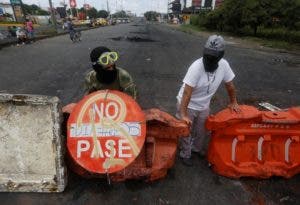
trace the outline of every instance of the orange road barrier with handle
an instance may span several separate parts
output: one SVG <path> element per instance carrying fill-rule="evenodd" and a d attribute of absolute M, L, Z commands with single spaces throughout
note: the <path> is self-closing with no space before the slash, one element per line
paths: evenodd
<path fill-rule="evenodd" d="M 260 111 L 251 106 L 241 105 L 241 113 L 232 113 L 228 108 L 214 115 L 209 116 L 206 123 L 207 129 L 212 131 L 211 139 L 208 152 L 208 160 L 215 172 L 221 175 L 233 178 L 237 178 L 245 176 L 260 178 L 267 178 L 273 176 L 281 176 L 286 178 L 290 178 L 296 174 L 300 173 L 300 107 L 295 107 L 282 111 Z"/>
<path fill-rule="evenodd" d="M 164 112 L 157 109 L 152 109 L 144 111 L 140 110 L 136 102 L 129 96 L 123 93 L 116 91 L 107 90 L 105 91 L 98 91 L 85 97 L 78 104 L 72 103 L 63 108 L 65 120 L 68 120 L 67 127 L 68 166 L 76 173 L 86 178 L 107 177 L 111 182 L 124 181 L 128 179 L 143 179 L 147 181 L 153 181 L 165 177 L 169 168 L 173 166 L 175 159 L 179 137 L 187 137 L 189 133 L 189 128 L 185 123 Z M 127 140 L 120 145 L 121 140 Z M 121 111 L 126 113 L 119 113 Z"/>

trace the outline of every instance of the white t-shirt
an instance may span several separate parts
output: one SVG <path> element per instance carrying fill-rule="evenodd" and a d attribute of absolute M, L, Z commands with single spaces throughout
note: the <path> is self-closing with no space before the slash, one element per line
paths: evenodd
<path fill-rule="evenodd" d="M 189 68 L 187 74 L 183 80 L 183 84 L 180 89 L 177 98 L 177 99 L 180 104 L 182 98 L 185 85 L 186 84 L 194 88 L 193 90 L 190 101 L 188 105 L 188 108 L 196 110 L 204 110 L 209 108 L 211 98 L 214 95 L 222 81 L 224 82 L 228 82 L 232 81 L 235 76 L 229 64 L 226 60 L 222 58 L 218 63 L 218 69 L 214 73 L 206 72 L 203 63 L 202 58 L 195 61 Z"/>

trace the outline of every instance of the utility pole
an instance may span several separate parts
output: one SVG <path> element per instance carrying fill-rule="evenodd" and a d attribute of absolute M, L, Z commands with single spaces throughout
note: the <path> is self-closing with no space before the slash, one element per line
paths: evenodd
<path fill-rule="evenodd" d="M 84 0 L 84 5 L 85 17 L 86 15 L 85 19 L 87 19 L 87 11 L 86 4 L 86 0 Z"/>
<path fill-rule="evenodd" d="M 68 16 L 67 11 L 67 6 L 65 0 L 63 0 L 63 5 L 65 9 L 65 13 L 67 17 Z"/>
<path fill-rule="evenodd" d="M 167 2 L 167 22 L 168 24 L 169 16 L 169 0 Z"/>
<path fill-rule="evenodd" d="M 49 4 L 51 12 L 51 15 L 52 23 L 56 31 L 57 31 L 57 27 L 56 18 L 54 14 L 53 9 L 52 0 L 49 0 Z"/>

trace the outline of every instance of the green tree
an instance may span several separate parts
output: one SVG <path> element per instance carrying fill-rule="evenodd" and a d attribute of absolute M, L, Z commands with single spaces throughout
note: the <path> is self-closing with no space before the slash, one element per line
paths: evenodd
<path fill-rule="evenodd" d="M 128 17 L 128 16 L 125 11 L 122 10 L 122 11 L 117 12 L 112 15 L 114 19 L 115 18 L 124 18 Z"/>
<path fill-rule="evenodd" d="M 273 26 L 276 24 L 283 26 L 291 30 L 296 30 L 297 22 L 300 22 L 300 0 L 260 0 L 227 0 L 223 2 L 221 7 L 213 11 L 212 10 L 212 14 L 207 14 L 208 18 L 211 17 L 215 18 L 219 22 L 223 22 L 227 29 L 231 31 L 237 32 L 246 26 L 250 26 L 253 30 L 253 33 L 256 34 L 258 26 Z M 216 15 L 220 10 L 222 10 L 221 15 Z"/>
<path fill-rule="evenodd" d="M 289 29 L 294 30 L 298 29 L 296 27 L 296 26 L 299 22 L 300 24 L 300 1 L 298 0 L 292 0 L 288 1 L 284 1 L 284 4 L 282 10 L 282 15 L 281 20 L 283 25 Z"/>
<path fill-rule="evenodd" d="M 51 14 L 49 12 L 42 9 L 38 6 L 34 4 L 30 5 L 26 4 L 23 4 L 23 11 L 25 15 L 47 15 Z"/>
<path fill-rule="evenodd" d="M 157 17 L 161 14 L 154 11 L 148 11 L 144 13 L 144 17 L 149 21 L 157 21 Z"/>
<path fill-rule="evenodd" d="M 106 18 L 110 15 L 109 14 L 106 10 L 101 10 L 97 12 L 97 17 L 100 18 Z"/>
<path fill-rule="evenodd" d="M 93 7 L 87 10 L 85 8 L 81 7 L 79 10 L 79 12 L 83 12 L 84 13 L 88 16 L 90 17 L 88 18 L 97 18 L 97 15 L 98 11 Z"/>
<path fill-rule="evenodd" d="M 87 16 L 88 14 L 89 18 L 97 18 L 97 13 L 98 13 L 97 9 L 96 9 L 94 7 L 90 8 L 87 12 Z"/>
<path fill-rule="evenodd" d="M 224 13 L 223 9 L 219 9 L 212 12 L 210 12 L 204 11 L 199 14 L 199 24 L 200 26 L 204 26 L 207 28 L 215 30 L 223 31 L 225 26 L 225 22 L 224 17 L 223 18 Z"/>
<path fill-rule="evenodd" d="M 250 26 L 252 29 L 255 36 L 257 35 L 257 30 L 259 26 L 263 25 L 264 21 L 265 23 L 269 17 L 269 16 L 266 9 L 263 7 L 262 2 L 264 1 L 250 0 L 246 0 L 245 3 L 245 4 L 241 9 L 242 13 L 241 18 L 241 25 L 246 26 Z"/>
<path fill-rule="evenodd" d="M 243 26 L 241 21 L 242 17 L 242 8 L 245 4 L 245 1 L 247 0 L 227 0 L 226 2 L 225 0 L 222 6 L 224 7 L 222 8 L 224 12 L 223 17 L 224 18 L 223 20 L 227 30 L 238 33 L 240 32 L 240 30 Z M 217 12 L 217 9 L 216 11 L 213 12 Z"/>

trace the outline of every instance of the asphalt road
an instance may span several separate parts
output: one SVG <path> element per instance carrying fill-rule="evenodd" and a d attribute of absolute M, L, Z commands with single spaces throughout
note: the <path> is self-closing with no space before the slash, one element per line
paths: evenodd
<path fill-rule="evenodd" d="M 82 97 L 84 76 L 91 68 L 89 53 L 96 46 L 106 46 L 120 53 L 120 59 L 117 65 L 128 70 L 132 75 L 138 85 L 139 95 L 138 101 L 143 109 L 156 107 L 172 114 L 175 114 L 176 96 L 188 67 L 193 61 L 201 56 L 205 38 L 184 33 L 165 25 L 151 24 L 141 22 L 105 27 L 82 32 L 82 42 L 73 44 L 66 35 L 39 41 L 33 44 L 20 47 L 8 47 L 0 50 L 0 92 L 35 94 L 58 96 L 64 104 L 77 101 Z M 300 204 L 300 176 L 296 176 L 291 179 L 273 178 L 266 180 L 245 179 L 233 180 L 214 174 L 208 166 L 206 160 L 194 157 L 195 167 L 185 167 L 177 160 L 174 168 L 170 170 L 166 179 L 149 184 L 138 181 L 131 181 L 108 186 L 105 180 L 86 180 L 74 174 L 70 173 L 68 185 L 64 193 L 54 194 L 20 193 L 0 193 L 0 204 L 132 204 L 261 204 Z M 225 38 L 228 42 L 225 55 L 236 75 L 235 84 L 238 90 L 238 99 L 241 104 L 257 105 L 260 101 L 266 101 L 283 108 L 299 105 L 300 101 L 300 62 L 299 55 L 267 50 L 248 48 Z M 212 103 L 212 113 L 225 107 L 228 100 L 223 86 L 215 96 Z"/>

